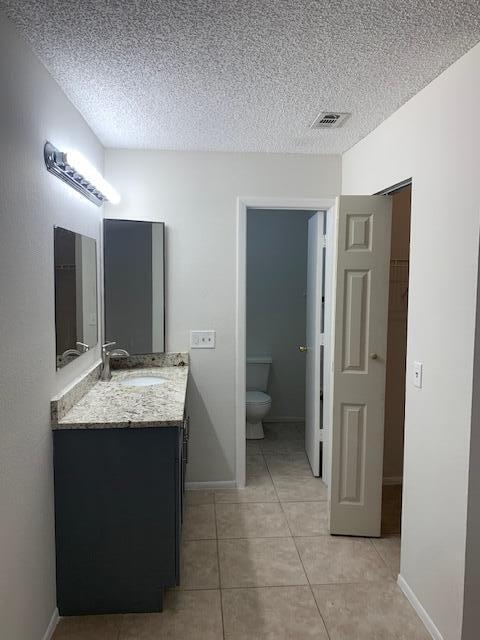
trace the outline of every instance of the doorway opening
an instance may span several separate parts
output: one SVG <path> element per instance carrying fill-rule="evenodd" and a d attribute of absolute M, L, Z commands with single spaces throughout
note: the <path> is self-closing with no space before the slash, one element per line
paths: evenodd
<path fill-rule="evenodd" d="M 324 238 L 326 211 L 333 211 L 334 201 L 305 200 L 281 202 L 262 199 L 239 199 L 237 261 L 237 336 L 236 371 L 237 487 L 262 484 L 260 467 L 269 473 L 263 479 L 267 485 L 270 481 L 299 486 L 302 480 L 310 481 L 312 494 L 316 493 L 326 500 L 326 487 L 319 478 L 324 472 L 320 454 L 326 445 L 321 399 L 323 377 L 324 287 L 324 270 L 327 260 Z M 260 459 L 264 454 L 277 457 L 270 463 L 276 468 L 272 473 Z M 315 293 L 311 296 L 306 295 L 309 288 Z M 312 392 L 307 391 L 310 378 Z M 250 461 L 247 479 L 247 457 Z M 272 486 L 273 490 L 278 494 L 278 487 Z M 294 488 L 284 486 L 287 492 Z"/>
<path fill-rule="evenodd" d="M 382 522 L 382 533 L 386 535 L 401 535 L 401 517 L 403 473 L 406 368 L 408 298 L 411 212 L 411 183 L 392 192 L 392 221 L 389 290 L 385 400 L 385 419 L 383 475 Z"/>
<path fill-rule="evenodd" d="M 290 460 L 303 456 L 305 448 L 306 372 L 307 268 L 308 234 L 309 219 L 315 215 L 315 211 L 252 209 L 247 210 L 246 341 L 246 370 L 247 454 L 283 457 L 291 453 Z"/>

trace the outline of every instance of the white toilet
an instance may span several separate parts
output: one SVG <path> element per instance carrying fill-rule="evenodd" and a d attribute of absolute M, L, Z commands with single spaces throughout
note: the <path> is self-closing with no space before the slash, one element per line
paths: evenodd
<path fill-rule="evenodd" d="M 260 439 L 264 437 L 262 421 L 270 410 L 271 406 L 271 397 L 266 393 L 267 389 L 270 367 L 273 360 L 269 357 L 247 357 L 246 364 L 246 439 Z"/>

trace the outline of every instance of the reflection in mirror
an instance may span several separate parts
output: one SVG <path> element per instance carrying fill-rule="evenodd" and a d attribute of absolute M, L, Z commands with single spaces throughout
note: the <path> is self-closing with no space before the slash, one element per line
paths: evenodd
<path fill-rule="evenodd" d="M 116 342 L 116 347 L 127 350 L 131 355 L 164 352 L 164 224 L 139 221 L 105 219 L 104 223 L 105 333 L 106 340 Z"/>
<path fill-rule="evenodd" d="M 54 227 L 55 299 L 56 349 L 56 365 L 58 370 L 97 344 L 98 339 L 97 318 L 97 287 L 96 240 L 59 227 Z"/>

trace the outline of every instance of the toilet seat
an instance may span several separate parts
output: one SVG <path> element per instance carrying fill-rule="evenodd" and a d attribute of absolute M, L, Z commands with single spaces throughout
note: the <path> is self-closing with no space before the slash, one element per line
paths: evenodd
<path fill-rule="evenodd" d="M 249 405 L 255 404 L 256 405 L 266 405 L 271 403 L 271 399 L 269 395 L 263 392 L 259 391 L 251 390 L 246 392 L 246 404 Z"/>

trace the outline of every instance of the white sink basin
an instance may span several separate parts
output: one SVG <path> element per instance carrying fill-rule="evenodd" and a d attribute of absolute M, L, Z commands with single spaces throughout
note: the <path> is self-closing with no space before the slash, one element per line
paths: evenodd
<path fill-rule="evenodd" d="M 159 376 L 131 376 L 125 378 L 119 382 L 120 385 L 130 387 L 142 387 L 158 385 L 164 384 L 167 380 Z"/>

